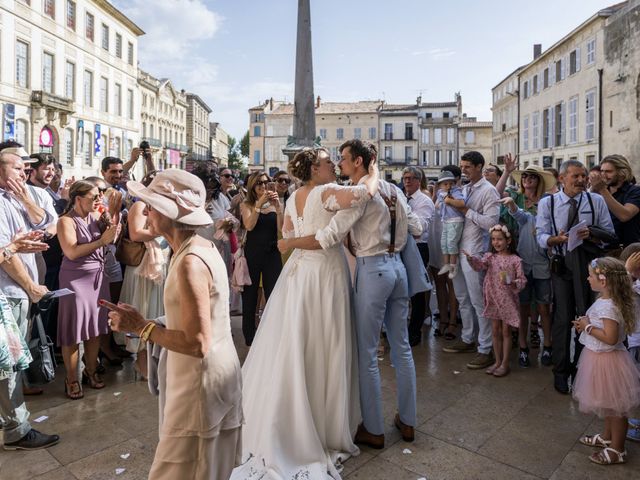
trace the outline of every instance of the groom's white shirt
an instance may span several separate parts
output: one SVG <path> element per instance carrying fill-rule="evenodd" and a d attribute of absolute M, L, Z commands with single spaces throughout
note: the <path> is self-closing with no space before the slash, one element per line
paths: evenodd
<path fill-rule="evenodd" d="M 337 212 L 328 225 L 317 232 L 315 237 L 323 249 L 331 248 L 342 241 L 351 230 L 351 239 L 357 257 L 366 257 L 387 253 L 390 240 L 390 217 L 387 206 L 380 194 L 376 193 L 374 197 L 363 205 Z M 422 234 L 423 229 L 421 220 L 411 210 L 402 191 L 395 186 L 383 180 L 379 180 L 379 188 L 387 197 L 391 197 L 392 188 L 397 195 L 395 251 L 399 252 L 403 249 L 406 243 L 408 233 L 417 236 Z M 368 176 L 364 176 L 357 184 L 363 184 Z"/>

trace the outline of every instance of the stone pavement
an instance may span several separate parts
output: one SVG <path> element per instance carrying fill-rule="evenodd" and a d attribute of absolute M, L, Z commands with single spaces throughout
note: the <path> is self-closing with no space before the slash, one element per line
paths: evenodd
<path fill-rule="evenodd" d="M 392 425 L 395 408 L 394 372 L 387 353 L 381 362 L 387 428 L 385 450 L 363 449 L 361 455 L 346 462 L 344 476 L 350 480 L 483 479 L 621 479 L 640 478 L 640 444 L 627 443 L 629 462 L 625 465 L 602 467 L 587 461 L 591 449 L 578 444 L 578 438 L 583 434 L 601 431 L 601 423 L 598 419 L 580 414 L 570 397 L 557 394 L 553 389 L 550 368 L 540 367 L 536 360 L 530 369 L 519 369 L 514 355 L 512 375 L 499 379 L 488 376 L 481 371 L 469 371 L 464 366 L 472 354 L 445 354 L 440 351 L 444 340 L 434 338 L 426 328 L 427 343 L 414 348 L 418 383 L 418 425 L 415 443 L 404 443 Z M 109 368 L 106 378 L 108 387 L 99 392 L 86 388 L 84 400 L 70 401 L 63 394 L 62 367 L 55 383 L 46 387 L 46 395 L 31 398 L 28 403 L 33 418 L 49 417 L 34 426 L 48 433 L 60 433 L 62 442 L 52 448 L 33 452 L 7 452 L 0 449 L 0 480 L 41 479 L 56 480 L 93 479 L 146 479 L 157 441 L 157 400 L 149 394 L 145 383 L 135 380 L 130 360 L 120 369 Z M 238 318 L 233 318 L 234 334 L 242 359 L 246 354 Z"/>

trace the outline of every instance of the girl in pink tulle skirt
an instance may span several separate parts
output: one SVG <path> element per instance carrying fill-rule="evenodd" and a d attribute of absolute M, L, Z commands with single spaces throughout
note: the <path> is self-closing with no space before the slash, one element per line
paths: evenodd
<path fill-rule="evenodd" d="M 635 306 L 631 280 L 622 262 L 614 258 L 606 257 L 593 260 L 590 264 L 588 280 L 592 290 L 599 293 L 599 297 L 589 309 L 586 315 L 573 322 L 577 331 L 581 333 L 580 341 L 585 347 L 581 353 L 576 377 L 573 384 L 573 396 L 579 403 L 580 411 L 597 415 L 605 420 L 603 433 L 581 437 L 580 442 L 589 446 L 603 449 L 589 456 L 590 461 L 603 465 L 608 465 L 626 462 L 627 453 L 624 446 L 628 425 L 627 417 L 632 409 L 640 404 L 640 373 L 623 343 L 626 335 L 634 331 L 635 321 Z"/>

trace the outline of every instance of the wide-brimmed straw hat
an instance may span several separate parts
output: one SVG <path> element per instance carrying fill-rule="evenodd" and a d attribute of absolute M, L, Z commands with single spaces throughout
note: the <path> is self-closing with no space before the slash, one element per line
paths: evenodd
<path fill-rule="evenodd" d="M 165 216 L 171 219 L 187 225 L 202 226 L 213 223 L 211 216 L 205 211 L 206 197 L 206 191 L 203 182 L 196 176 L 183 170 L 173 169 L 158 173 L 147 188 L 141 182 L 127 181 L 127 190 Z"/>
<path fill-rule="evenodd" d="M 8 147 L 1 150 L 0 153 L 9 154 L 13 154 L 19 156 L 24 163 L 34 163 L 38 161 L 38 159 L 31 158 L 27 152 L 23 147 Z"/>
<path fill-rule="evenodd" d="M 536 175 L 541 178 L 544 184 L 544 188 L 543 192 L 548 192 L 556 186 L 556 180 L 554 176 L 551 172 L 546 171 L 543 167 L 536 165 L 531 165 L 523 170 L 518 170 L 514 171 L 511 175 L 514 180 L 517 184 L 521 184 L 522 176 L 523 173 L 532 174 Z"/>

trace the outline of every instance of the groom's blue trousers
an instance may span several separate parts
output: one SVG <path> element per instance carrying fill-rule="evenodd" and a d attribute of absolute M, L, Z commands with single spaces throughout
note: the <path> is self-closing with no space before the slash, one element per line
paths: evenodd
<path fill-rule="evenodd" d="M 384 254 L 375 256 L 357 258 L 355 277 L 355 305 L 358 352 L 360 398 L 364 426 L 368 432 L 378 435 L 384 433 L 384 424 L 382 404 L 380 375 L 378 366 L 377 351 L 383 321 L 391 350 L 391 360 L 396 372 L 398 409 L 401 421 L 410 426 L 416 426 L 416 373 L 411 348 L 409 344 L 407 326 L 409 298 L 406 271 L 399 254 Z"/>

